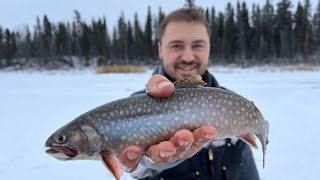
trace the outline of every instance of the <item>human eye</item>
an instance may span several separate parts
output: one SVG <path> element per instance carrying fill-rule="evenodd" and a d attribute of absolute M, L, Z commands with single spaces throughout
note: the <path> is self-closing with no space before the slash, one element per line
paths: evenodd
<path fill-rule="evenodd" d="M 172 44 L 170 47 L 170 48 L 175 49 L 181 49 L 182 47 L 182 45 L 180 44 Z"/>
<path fill-rule="evenodd" d="M 203 48 L 204 46 L 204 45 L 200 43 L 199 44 L 195 44 L 194 43 L 193 48 Z"/>

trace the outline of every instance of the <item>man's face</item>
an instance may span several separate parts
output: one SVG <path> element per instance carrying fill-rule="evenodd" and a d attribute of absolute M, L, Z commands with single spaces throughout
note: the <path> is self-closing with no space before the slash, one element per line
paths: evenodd
<path fill-rule="evenodd" d="M 199 23 L 185 22 L 170 22 L 167 27 L 161 41 L 158 45 L 159 57 L 162 61 L 165 70 L 171 78 L 177 80 L 182 79 L 186 76 L 191 75 L 203 75 L 207 69 L 210 47 L 209 35 L 208 34 L 205 25 Z"/>

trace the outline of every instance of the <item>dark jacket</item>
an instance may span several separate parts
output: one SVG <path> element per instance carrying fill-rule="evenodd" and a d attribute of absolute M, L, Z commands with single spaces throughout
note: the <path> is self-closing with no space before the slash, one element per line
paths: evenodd
<path fill-rule="evenodd" d="M 259 178 L 258 174 L 252 154 L 250 147 L 240 140 L 236 141 L 236 143 L 232 143 L 231 139 L 225 139 L 225 145 L 214 147 L 212 144 L 205 148 L 201 150 L 191 158 L 185 160 L 179 164 L 173 167 L 164 170 L 160 173 L 153 177 L 149 177 L 142 179 L 145 180 L 216 180 L 258 180 Z M 216 80 L 213 75 L 206 71 L 202 78 L 207 83 L 206 87 L 217 87 L 221 88 Z M 173 82 L 174 80 L 170 78 L 164 70 L 162 66 L 158 66 L 155 70 L 153 74 L 161 74 L 165 76 Z M 143 90 L 132 94 L 134 95 L 138 94 L 145 93 L 145 90 Z M 209 154 L 213 155 L 210 158 Z"/>

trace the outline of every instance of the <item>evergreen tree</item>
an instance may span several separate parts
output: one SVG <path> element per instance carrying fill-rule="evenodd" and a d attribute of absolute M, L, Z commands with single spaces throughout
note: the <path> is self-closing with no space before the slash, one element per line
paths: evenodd
<path fill-rule="evenodd" d="M 11 44 L 10 42 L 11 47 L 10 50 L 11 48 L 11 53 L 12 57 L 14 57 L 17 51 L 16 35 L 14 32 L 13 33 L 12 31 Z"/>
<path fill-rule="evenodd" d="M 165 14 L 162 10 L 160 6 L 159 8 L 158 17 L 158 24 L 160 25 L 164 18 L 165 18 Z"/>
<path fill-rule="evenodd" d="M 274 37 L 273 35 L 275 20 L 274 12 L 272 4 L 270 4 L 269 0 L 266 0 L 266 3 L 263 8 L 262 13 L 261 20 L 262 32 L 261 47 L 260 45 L 259 56 L 261 58 L 265 58 L 276 55 L 275 54 L 275 50 L 273 38 Z"/>
<path fill-rule="evenodd" d="M 3 52 L 5 60 L 6 60 L 6 65 L 7 67 L 11 65 L 12 54 L 11 53 L 11 47 L 10 42 L 11 44 L 11 31 L 10 33 L 9 29 L 5 29 L 4 38 Z"/>
<path fill-rule="evenodd" d="M 83 33 L 82 30 L 82 24 L 81 16 L 79 11 L 75 10 L 74 13 L 75 14 L 74 18 L 74 22 L 72 24 L 72 33 L 71 48 L 72 54 L 77 56 L 81 56 L 82 52 L 81 51 L 80 42 L 81 34 Z"/>
<path fill-rule="evenodd" d="M 42 42 L 42 27 L 40 22 L 40 18 L 38 16 L 36 19 L 36 24 L 34 28 L 33 39 L 32 45 L 32 49 L 35 49 L 34 57 L 43 57 L 44 52 Z M 41 61 L 40 66 L 43 66 L 43 61 Z"/>
<path fill-rule="evenodd" d="M 275 34 L 275 43 L 277 51 L 277 55 L 281 57 L 289 57 L 291 56 L 290 45 L 292 45 L 291 42 L 292 25 L 291 10 L 290 12 L 291 2 L 288 0 L 283 0 L 277 4 L 278 8 L 277 7 Z"/>
<path fill-rule="evenodd" d="M 218 33 L 217 40 L 217 55 L 218 59 L 217 57 L 218 63 L 220 58 L 221 59 L 222 59 L 223 55 L 223 50 L 222 43 L 224 35 L 225 27 L 224 29 L 224 24 L 225 18 L 223 13 L 219 12 L 218 18 L 218 22 L 217 24 L 218 26 L 217 31 L 218 29 L 217 35 Z M 221 63 L 223 62 L 220 60 L 220 64 Z"/>
<path fill-rule="evenodd" d="M 26 55 L 26 43 L 25 36 L 23 36 L 21 35 L 26 33 L 25 32 L 24 33 L 22 29 L 21 31 L 18 31 L 13 34 L 14 38 L 14 43 L 13 41 L 16 50 L 15 51 L 14 55 L 14 59 L 12 63 L 14 65 L 17 67 L 21 67 L 25 64 L 27 56 Z"/>
<path fill-rule="evenodd" d="M 97 57 L 99 54 L 100 56 L 99 48 L 100 50 L 100 44 L 99 39 L 100 39 L 99 35 L 99 31 L 98 22 L 95 21 L 95 19 L 92 19 L 91 26 L 92 27 L 90 27 L 92 31 L 89 38 L 90 40 L 91 47 L 90 50 L 90 56 Z"/>
<path fill-rule="evenodd" d="M 249 57 L 249 45 L 250 41 L 249 37 L 250 29 L 249 21 L 248 10 L 244 1 L 242 4 L 242 8 L 240 8 L 240 4 L 238 4 L 238 18 L 237 22 L 239 29 L 239 40 L 240 54 L 242 59 L 248 59 Z"/>
<path fill-rule="evenodd" d="M 55 32 L 56 55 L 58 56 L 62 56 L 69 55 L 69 47 L 68 45 L 69 37 L 66 25 L 63 23 L 58 23 L 58 29 L 56 33 Z"/>
<path fill-rule="evenodd" d="M 128 53 L 128 59 L 132 60 L 133 58 L 134 43 L 133 30 L 132 26 L 129 20 L 127 23 L 127 33 L 126 31 L 127 37 Z"/>
<path fill-rule="evenodd" d="M 58 60 L 62 63 L 70 63 L 64 59 L 69 56 L 78 56 L 86 58 L 84 65 L 90 65 L 90 57 L 98 57 L 98 65 L 112 63 L 122 64 L 137 63 L 133 61 L 141 61 L 138 63 L 152 63 L 154 58 L 157 57 L 157 46 L 159 33 L 158 29 L 165 16 L 160 6 L 157 17 L 153 17 L 149 5 L 146 17 L 146 21 L 140 26 L 137 13 L 135 13 L 134 22 L 126 21 L 123 12 L 118 20 L 118 24 L 114 28 L 112 39 L 109 35 L 105 17 L 93 20 L 90 25 L 81 20 L 81 16 L 79 11 L 74 11 L 74 20 L 70 23 L 65 23 L 61 22 L 56 24 L 52 23 L 46 15 L 41 20 L 38 16 L 33 32 L 26 28 L 24 32 L 12 32 L 8 29 L 3 29 L 0 26 L 0 67 L 18 65 L 23 62 L 19 59 L 26 59 L 28 63 L 38 63 L 43 67 L 47 65 L 49 59 Z M 259 59 L 261 63 L 270 63 L 273 57 L 279 57 L 279 61 L 288 58 L 288 62 L 282 63 L 292 63 L 295 58 L 291 58 L 295 55 L 300 54 L 306 56 L 319 52 L 320 46 L 320 0 L 318 3 L 316 11 L 312 15 L 310 0 L 304 0 L 304 4 L 298 3 L 296 8 L 294 14 L 290 11 L 291 5 L 290 0 L 282 0 L 277 3 L 277 8 L 276 13 L 269 0 L 267 0 L 261 11 L 259 6 L 253 5 L 251 18 L 250 19 L 246 2 L 238 1 L 236 9 L 236 18 L 233 7 L 228 3 L 225 14 L 216 12 L 214 7 L 203 9 L 199 8 L 204 14 L 209 23 L 210 29 L 210 42 L 211 46 L 210 53 L 210 60 L 215 58 L 215 63 L 251 63 L 255 60 Z M 195 0 L 186 0 L 186 6 L 195 8 Z M 252 62 L 246 62 L 243 60 L 249 60 Z"/>
<path fill-rule="evenodd" d="M 303 24 L 305 31 L 305 35 L 303 45 L 303 49 L 304 55 L 308 55 L 311 54 L 312 51 L 313 41 L 311 22 L 311 7 L 310 0 L 305 0 L 304 6 L 303 9 Z"/>
<path fill-rule="evenodd" d="M 69 56 L 69 59 L 71 55 L 72 57 L 72 27 L 68 21 L 66 25 L 67 37 L 67 46 L 66 44 L 67 48 L 66 52 L 67 54 L 65 55 Z M 74 64 L 71 65 L 74 66 Z"/>
<path fill-rule="evenodd" d="M 143 62 L 144 53 L 143 34 L 138 18 L 138 14 L 136 13 L 135 12 L 134 21 L 134 39 L 135 45 L 134 50 L 135 54 L 134 56 L 135 60 L 139 60 Z"/>
<path fill-rule="evenodd" d="M 210 15 L 209 10 L 210 9 L 206 8 L 205 13 L 205 15 L 207 22 L 211 22 L 210 17 L 211 19 Z"/>
<path fill-rule="evenodd" d="M 112 40 L 111 55 L 111 59 L 112 63 L 116 63 L 114 61 L 118 58 L 119 50 L 118 46 L 119 47 L 118 43 L 119 44 L 118 30 L 115 26 L 113 29 Z"/>
<path fill-rule="evenodd" d="M 234 17 L 234 11 L 230 3 L 227 4 L 226 15 L 225 27 L 224 30 L 222 43 L 223 51 L 223 55 L 224 57 L 227 61 L 227 63 L 234 63 L 234 60 L 236 52 L 237 47 L 236 46 L 235 26 Z"/>
<path fill-rule="evenodd" d="M 3 45 L 4 47 L 3 40 L 4 36 L 3 31 L 0 25 L 0 68 L 2 68 L 2 64 L 1 63 L 3 56 L 3 49 L 4 51 L 3 47 L 4 49 Z"/>
<path fill-rule="evenodd" d="M 252 23 L 251 40 L 250 48 L 251 52 L 250 54 L 254 56 L 253 57 L 259 58 L 260 43 L 262 40 L 261 41 L 262 36 L 262 32 L 261 17 L 261 13 L 259 5 L 255 6 L 257 5 L 253 4 L 252 11 Z"/>
<path fill-rule="evenodd" d="M 306 24 L 302 21 L 304 21 L 303 8 L 299 1 L 296 12 L 294 16 L 294 28 L 293 28 L 295 40 L 294 42 L 295 48 L 294 50 L 299 53 L 304 53 L 304 44 L 306 36 L 306 28 L 304 25 Z"/>
<path fill-rule="evenodd" d="M 124 60 L 127 64 L 129 63 L 128 54 L 127 33 L 126 35 L 127 29 L 124 14 L 122 13 L 123 14 L 119 17 L 118 24 L 118 46 L 119 52 L 118 57 L 120 61 L 124 62 Z"/>
<path fill-rule="evenodd" d="M 84 23 L 82 25 L 82 33 L 80 37 L 80 43 L 81 57 L 82 55 L 85 59 L 84 65 L 87 66 L 89 66 L 90 65 L 89 60 L 89 55 L 91 46 L 90 41 L 90 37 L 91 31 L 89 27 Z"/>
<path fill-rule="evenodd" d="M 17 50 L 16 43 L 15 33 L 13 32 L 11 33 L 9 29 L 7 29 L 5 30 L 4 39 L 4 44 L 3 51 L 4 57 L 6 60 L 6 66 L 8 67 L 12 65 L 13 65 L 12 60 L 14 57 Z"/>
<path fill-rule="evenodd" d="M 313 21 L 314 23 L 313 22 L 314 26 L 313 24 L 314 28 L 314 35 L 315 43 L 319 51 L 320 47 L 320 0 L 319 0 L 316 11 L 314 15 Z"/>
<path fill-rule="evenodd" d="M 71 41 L 71 54 L 74 56 L 80 56 L 80 42 L 79 44 L 80 38 L 80 34 L 78 34 L 77 26 L 75 22 L 73 22 L 72 25 Z"/>
<path fill-rule="evenodd" d="M 82 32 L 81 32 L 83 27 L 83 25 L 82 27 L 83 23 L 81 19 L 81 15 L 79 11 L 75 10 L 74 13 L 75 17 L 74 15 L 75 26 L 78 34 L 82 34 Z"/>
<path fill-rule="evenodd" d="M 158 48 L 157 50 L 159 39 L 159 30 L 161 23 L 163 20 L 165 16 L 164 12 L 162 11 L 161 7 L 159 7 L 158 16 L 154 18 L 154 24 L 153 22 L 154 27 L 153 29 L 154 39 L 154 43 L 153 48 L 154 46 L 153 50 L 155 59 L 157 56 L 158 58 Z"/>
<path fill-rule="evenodd" d="M 110 59 L 111 51 L 110 53 L 111 49 L 111 40 L 108 30 L 107 22 L 105 16 L 103 19 L 103 24 L 102 24 L 104 31 L 103 33 L 105 34 L 105 39 L 106 37 L 105 44 L 106 42 L 105 49 L 106 47 L 105 54 L 106 59 Z"/>
<path fill-rule="evenodd" d="M 92 45 L 91 52 L 90 54 L 94 56 L 99 56 L 100 58 L 104 56 L 105 56 L 107 48 L 107 32 L 105 22 L 104 22 L 100 19 L 97 21 L 93 20 L 92 23 L 91 27 L 92 31 L 91 40 L 90 40 Z"/>
<path fill-rule="evenodd" d="M 213 60 L 217 57 L 218 49 L 218 25 L 215 14 L 215 9 L 213 6 L 211 9 L 211 14 L 209 25 L 210 23 L 210 35 L 211 33 L 210 40 L 210 46 L 211 44 L 210 51 L 210 59 Z"/>
<path fill-rule="evenodd" d="M 41 38 L 44 52 L 43 57 L 45 57 L 46 58 L 51 56 L 52 54 L 52 42 L 53 38 L 52 31 L 52 27 L 51 23 L 47 17 L 46 14 L 43 19 L 43 30 Z M 46 61 L 45 64 L 47 63 Z"/>
<path fill-rule="evenodd" d="M 238 57 L 236 61 L 240 61 L 244 58 L 242 54 L 241 37 L 241 27 L 242 23 L 241 18 L 242 20 L 241 15 L 241 8 L 240 1 L 238 1 L 236 7 L 237 5 L 236 12 L 236 29 L 237 43 L 237 47 L 240 49 L 237 49 L 237 57 Z"/>
<path fill-rule="evenodd" d="M 152 59 L 154 59 L 153 49 L 154 49 L 153 45 L 152 34 L 152 22 L 151 9 L 149 5 L 148 7 L 148 11 L 146 20 L 144 36 L 144 45 L 145 55 L 147 60 Z"/>
<path fill-rule="evenodd" d="M 32 39 L 31 34 L 29 29 L 27 26 L 26 30 L 25 45 L 25 50 L 23 54 L 27 59 L 31 57 L 34 57 L 35 55 L 36 50 L 34 48 L 33 50 Z"/>
<path fill-rule="evenodd" d="M 185 6 L 189 8 L 194 8 L 195 6 L 195 0 L 186 0 Z"/>
<path fill-rule="evenodd" d="M 107 22 L 106 24 L 106 19 L 104 16 L 103 19 L 99 19 L 95 29 L 93 30 L 94 34 L 96 40 L 95 40 L 97 44 L 96 45 L 100 59 L 99 57 L 98 65 L 103 65 L 107 64 L 109 59 L 110 59 L 110 51 L 111 46 L 110 37 L 108 33 Z"/>

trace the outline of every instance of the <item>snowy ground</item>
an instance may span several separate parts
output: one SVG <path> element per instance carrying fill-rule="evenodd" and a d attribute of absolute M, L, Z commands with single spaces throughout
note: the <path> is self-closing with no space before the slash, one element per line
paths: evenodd
<path fill-rule="evenodd" d="M 76 179 L 113 179 L 100 161 L 72 161 L 66 162 L 56 160 L 44 152 L 44 144 L 47 138 L 57 129 L 82 113 L 106 102 L 128 96 L 133 92 L 144 87 L 151 72 L 136 74 L 109 74 L 97 75 L 90 71 L 75 71 L 71 72 L 0 72 L 0 121 L 1 125 L 0 136 L 0 180 L 19 179 L 37 180 Z M 320 106 L 320 71 L 305 72 L 271 71 L 261 71 L 257 69 L 219 68 L 209 70 L 214 73 L 222 85 L 242 95 L 255 102 L 271 125 L 269 137 L 270 143 L 267 147 L 266 168 L 262 169 L 262 150 L 253 150 L 260 176 L 263 180 L 284 179 L 298 180 L 303 179 L 316 180 L 320 179 L 320 159 L 317 139 L 320 135 L 320 120 L 318 115 Z M 131 179 L 129 175 L 125 174 L 123 179 Z"/>

